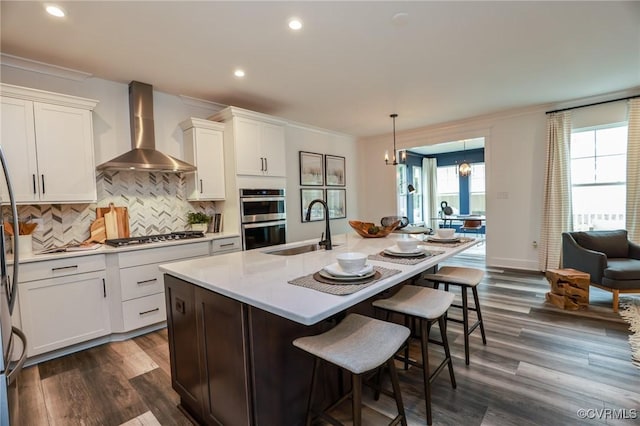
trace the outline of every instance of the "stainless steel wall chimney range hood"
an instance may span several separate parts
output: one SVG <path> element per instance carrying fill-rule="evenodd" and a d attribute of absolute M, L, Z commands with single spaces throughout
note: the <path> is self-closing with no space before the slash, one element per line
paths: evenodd
<path fill-rule="evenodd" d="M 196 170 L 195 166 L 167 155 L 155 149 L 155 142 L 153 112 L 153 89 L 151 85 L 139 82 L 133 81 L 129 84 L 129 101 L 132 150 L 113 159 L 97 166 L 97 170 L 127 170 L 169 172 L 192 172 Z"/>

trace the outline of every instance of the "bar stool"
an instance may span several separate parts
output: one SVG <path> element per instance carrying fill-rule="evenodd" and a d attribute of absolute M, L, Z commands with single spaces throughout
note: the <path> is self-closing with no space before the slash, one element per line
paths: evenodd
<path fill-rule="evenodd" d="M 486 345 L 486 337 L 481 312 L 477 290 L 477 286 L 482 279 L 484 274 L 482 270 L 471 268 L 462 267 L 444 266 L 433 274 L 424 274 L 421 278 L 434 282 L 434 288 L 438 289 L 440 283 L 445 284 L 445 290 L 448 291 L 450 285 L 460 285 L 462 293 L 462 305 L 451 304 L 453 307 L 462 309 L 463 316 L 462 320 L 448 316 L 447 320 L 463 324 L 464 332 L 465 360 L 466 365 L 469 365 L 469 336 L 479 325 L 481 332 L 483 344 Z M 475 307 L 468 307 L 467 292 L 468 287 L 472 289 Z M 476 312 L 477 320 L 473 325 L 469 326 L 469 310 Z"/>
<path fill-rule="evenodd" d="M 319 335 L 302 337 L 293 341 L 293 345 L 315 356 L 311 387 L 307 410 L 306 425 L 310 425 L 313 418 L 311 410 L 317 381 L 317 371 L 322 359 L 352 373 L 352 390 L 319 415 L 333 424 L 341 424 L 327 413 L 348 398 L 352 396 L 353 425 L 361 425 L 362 375 L 379 367 L 386 363 L 388 367 L 392 383 L 393 393 L 385 392 L 395 398 L 398 414 L 390 424 L 394 425 L 400 423 L 405 426 L 407 424 L 399 386 L 398 378 L 393 359 L 394 354 L 398 351 L 406 340 L 410 333 L 409 329 L 400 325 L 356 314 L 350 314 L 332 329 Z"/>
<path fill-rule="evenodd" d="M 392 313 L 399 313 L 405 315 L 405 322 L 409 323 L 413 318 L 419 320 L 422 364 L 409 359 L 408 348 L 408 342 L 405 348 L 404 356 L 395 356 L 405 362 L 405 369 L 408 363 L 423 370 L 423 375 L 427 420 L 427 424 L 432 425 L 431 392 L 431 383 L 446 366 L 448 367 L 452 388 L 456 389 L 456 384 L 446 332 L 446 326 L 445 315 L 454 298 L 453 294 L 425 287 L 406 285 L 390 298 L 376 300 L 371 304 L 375 307 L 386 311 L 387 321 Z M 430 373 L 428 353 L 428 342 L 444 346 L 445 358 L 434 371 Z M 437 320 L 442 338 L 441 342 L 429 339 L 430 326 Z"/>

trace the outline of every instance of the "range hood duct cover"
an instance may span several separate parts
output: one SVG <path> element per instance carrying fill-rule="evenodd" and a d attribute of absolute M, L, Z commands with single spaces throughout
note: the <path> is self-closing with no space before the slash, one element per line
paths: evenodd
<path fill-rule="evenodd" d="M 155 149 L 154 121 L 153 116 L 153 87 L 148 84 L 132 81 L 129 85 L 129 101 L 132 150 L 125 153 L 111 160 L 97 166 L 97 170 L 133 170 L 155 172 L 194 172 L 197 168 L 190 164 L 172 157 Z"/>

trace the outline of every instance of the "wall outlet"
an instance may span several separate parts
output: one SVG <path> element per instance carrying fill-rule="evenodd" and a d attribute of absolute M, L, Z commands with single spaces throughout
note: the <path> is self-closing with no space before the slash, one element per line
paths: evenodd
<path fill-rule="evenodd" d="M 30 223 L 37 223 L 37 227 L 35 228 L 34 232 L 41 232 L 43 229 L 43 224 L 44 222 L 42 218 L 32 218 L 30 221 Z"/>
<path fill-rule="evenodd" d="M 533 241 L 532 244 L 533 247 L 536 248 L 538 247 L 538 245 L 537 241 Z"/>

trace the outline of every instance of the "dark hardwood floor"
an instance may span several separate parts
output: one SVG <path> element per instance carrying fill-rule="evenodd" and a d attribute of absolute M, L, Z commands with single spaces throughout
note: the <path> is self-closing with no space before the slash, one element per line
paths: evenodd
<path fill-rule="evenodd" d="M 463 342 L 460 325 L 451 322 L 448 329 L 458 387 L 453 391 L 446 373 L 440 375 L 433 384 L 434 425 L 517 425 L 640 424 L 640 370 L 632 365 L 627 326 L 611 309 L 611 294 L 592 287 L 590 309 L 576 312 L 562 311 L 544 302 L 544 295 L 548 290 L 548 283 L 541 274 L 488 269 L 479 290 L 488 343 L 483 347 L 479 331 L 471 336 L 471 365 L 465 367 Z M 124 342 L 112 343 L 26 368 L 19 377 L 20 425 L 188 425 L 188 421 L 176 407 L 178 398 L 171 388 L 166 329 Z M 410 424 L 425 424 L 425 418 L 420 370 L 399 371 L 403 397 Z M 386 424 L 395 414 L 394 400 L 382 396 L 379 401 L 373 401 L 370 390 L 365 390 L 364 421 L 370 425 Z M 484 268 L 484 257 L 463 254 L 451 259 L 447 264 Z M 335 415 L 344 418 L 350 416 L 349 404 L 345 404 Z M 440 348 L 434 347 L 430 353 L 434 366 L 440 359 Z M 580 409 L 597 418 L 590 420 L 579 418 Z"/>

